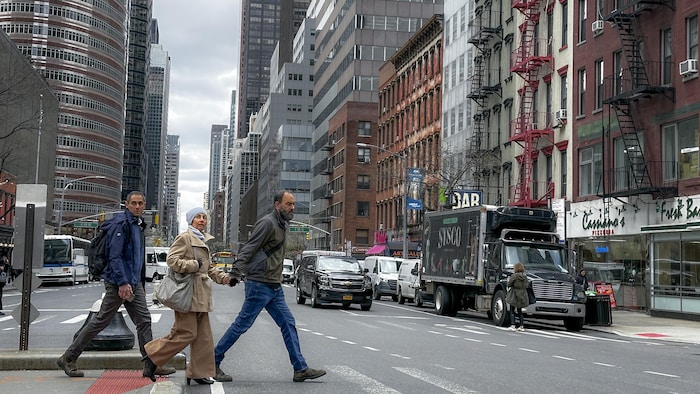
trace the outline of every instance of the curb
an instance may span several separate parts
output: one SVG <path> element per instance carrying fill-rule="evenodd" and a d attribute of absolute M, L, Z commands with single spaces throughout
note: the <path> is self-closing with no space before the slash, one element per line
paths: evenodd
<path fill-rule="evenodd" d="M 66 349 L 37 349 L 35 350 L 20 350 L 14 351 L 0 350 L 0 371 L 21 370 L 59 370 L 56 362 Z M 115 369 L 138 370 L 143 369 L 142 355 L 138 349 L 116 351 L 89 351 L 83 352 L 77 361 L 77 366 L 81 369 L 91 370 L 108 369 Z M 186 356 L 182 353 L 178 353 L 167 365 L 183 371 L 186 367 Z"/>

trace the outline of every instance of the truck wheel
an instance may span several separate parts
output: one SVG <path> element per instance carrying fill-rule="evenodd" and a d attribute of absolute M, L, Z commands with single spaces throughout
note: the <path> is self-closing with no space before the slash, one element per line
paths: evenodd
<path fill-rule="evenodd" d="M 316 308 L 320 305 L 318 301 L 318 293 L 317 288 L 314 284 L 312 287 L 311 302 L 311 306 L 312 308 Z"/>
<path fill-rule="evenodd" d="M 365 304 L 361 304 L 361 310 L 364 311 L 368 311 L 370 310 L 372 305 L 371 300 L 369 303 Z"/>
<path fill-rule="evenodd" d="M 570 317 L 566 318 L 564 318 L 564 324 L 567 330 L 576 332 L 580 331 L 583 327 L 584 323 L 584 318 Z"/>
<path fill-rule="evenodd" d="M 498 290 L 494 295 L 492 300 L 491 309 L 491 313 L 493 322 L 498 326 L 504 327 L 510 324 L 510 318 L 509 314 L 507 310 L 507 304 L 505 298 L 505 292 L 502 290 Z"/>
<path fill-rule="evenodd" d="M 452 305 L 451 294 L 450 290 L 445 286 L 438 286 L 437 290 L 435 294 L 435 309 L 438 315 L 448 315 L 452 309 Z"/>
<path fill-rule="evenodd" d="M 381 296 L 377 288 L 377 286 L 374 286 L 373 291 L 373 296 L 375 300 L 380 300 Z"/>
<path fill-rule="evenodd" d="M 398 303 L 401 304 L 405 304 L 406 300 L 402 293 L 402 291 L 400 287 L 398 289 Z"/>
<path fill-rule="evenodd" d="M 423 306 L 423 302 L 422 298 L 421 291 L 417 289 L 415 292 L 415 296 L 414 300 L 415 304 L 417 307 L 421 307 Z"/>
<path fill-rule="evenodd" d="M 462 308 L 462 292 L 455 290 L 457 289 L 452 289 L 451 296 L 452 303 L 451 304 L 448 315 L 453 317 L 458 315 L 457 314 Z"/>
<path fill-rule="evenodd" d="M 304 297 L 302 292 L 298 284 L 297 283 L 296 290 L 296 300 L 297 304 L 305 304 L 306 298 Z"/>

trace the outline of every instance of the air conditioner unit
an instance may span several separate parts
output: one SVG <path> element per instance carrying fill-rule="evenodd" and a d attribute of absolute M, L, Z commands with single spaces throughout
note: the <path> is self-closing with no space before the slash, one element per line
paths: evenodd
<path fill-rule="evenodd" d="M 531 125 L 531 129 L 534 130 L 539 130 L 538 123 L 534 122 Z"/>
<path fill-rule="evenodd" d="M 698 72 L 698 59 L 687 59 L 679 64 L 680 71 L 680 75 L 683 76 Z"/>
<path fill-rule="evenodd" d="M 598 32 L 602 31 L 604 27 L 604 21 L 602 20 L 594 20 L 596 21 L 592 22 L 592 31 L 597 33 Z"/>
<path fill-rule="evenodd" d="M 567 110 L 565 109 L 561 109 L 555 112 L 555 119 L 560 122 L 566 121 L 567 119 Z"/>

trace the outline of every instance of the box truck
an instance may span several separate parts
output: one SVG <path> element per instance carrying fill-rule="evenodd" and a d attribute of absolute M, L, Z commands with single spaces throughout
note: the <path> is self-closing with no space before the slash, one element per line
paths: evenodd
<path fill-rule="evenodd" d="M 507 279 L 513 272 L 514 265 L 519 262 L 523 264 L 537 299 L 536 303 L 523 310 L 526 316 L 545 319 L 562 319 L 568 330 L 579 331 L 585 322 L 586 299 L 585 292 L 569 272 L 571 265 L 567 251 L 554 231 L 556 227 L 556 215 L 552 210 L 505 206 L 479 206 L 475 207 L 425 213 L 423 229 L 423 277 L 427 293 L 433 296 L 436 312 L 441 315 L 455 316 L 459 310 L 484 311 L 497 325 L 504 326 L 511 324 L 506 301 Z"/>

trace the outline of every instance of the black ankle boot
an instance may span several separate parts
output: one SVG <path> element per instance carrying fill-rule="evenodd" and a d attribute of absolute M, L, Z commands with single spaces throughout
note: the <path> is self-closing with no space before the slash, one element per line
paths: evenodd
<path fill-rule="evenodd" d="M 144 361 L 144 368 L 142 376 L 150 378 L 152 382 L 156 382 L 156 378 L 155 373 L 157 367 L 148 356 L 149 355 L 147 355 L 142 358 L 142 361 Z"/>

